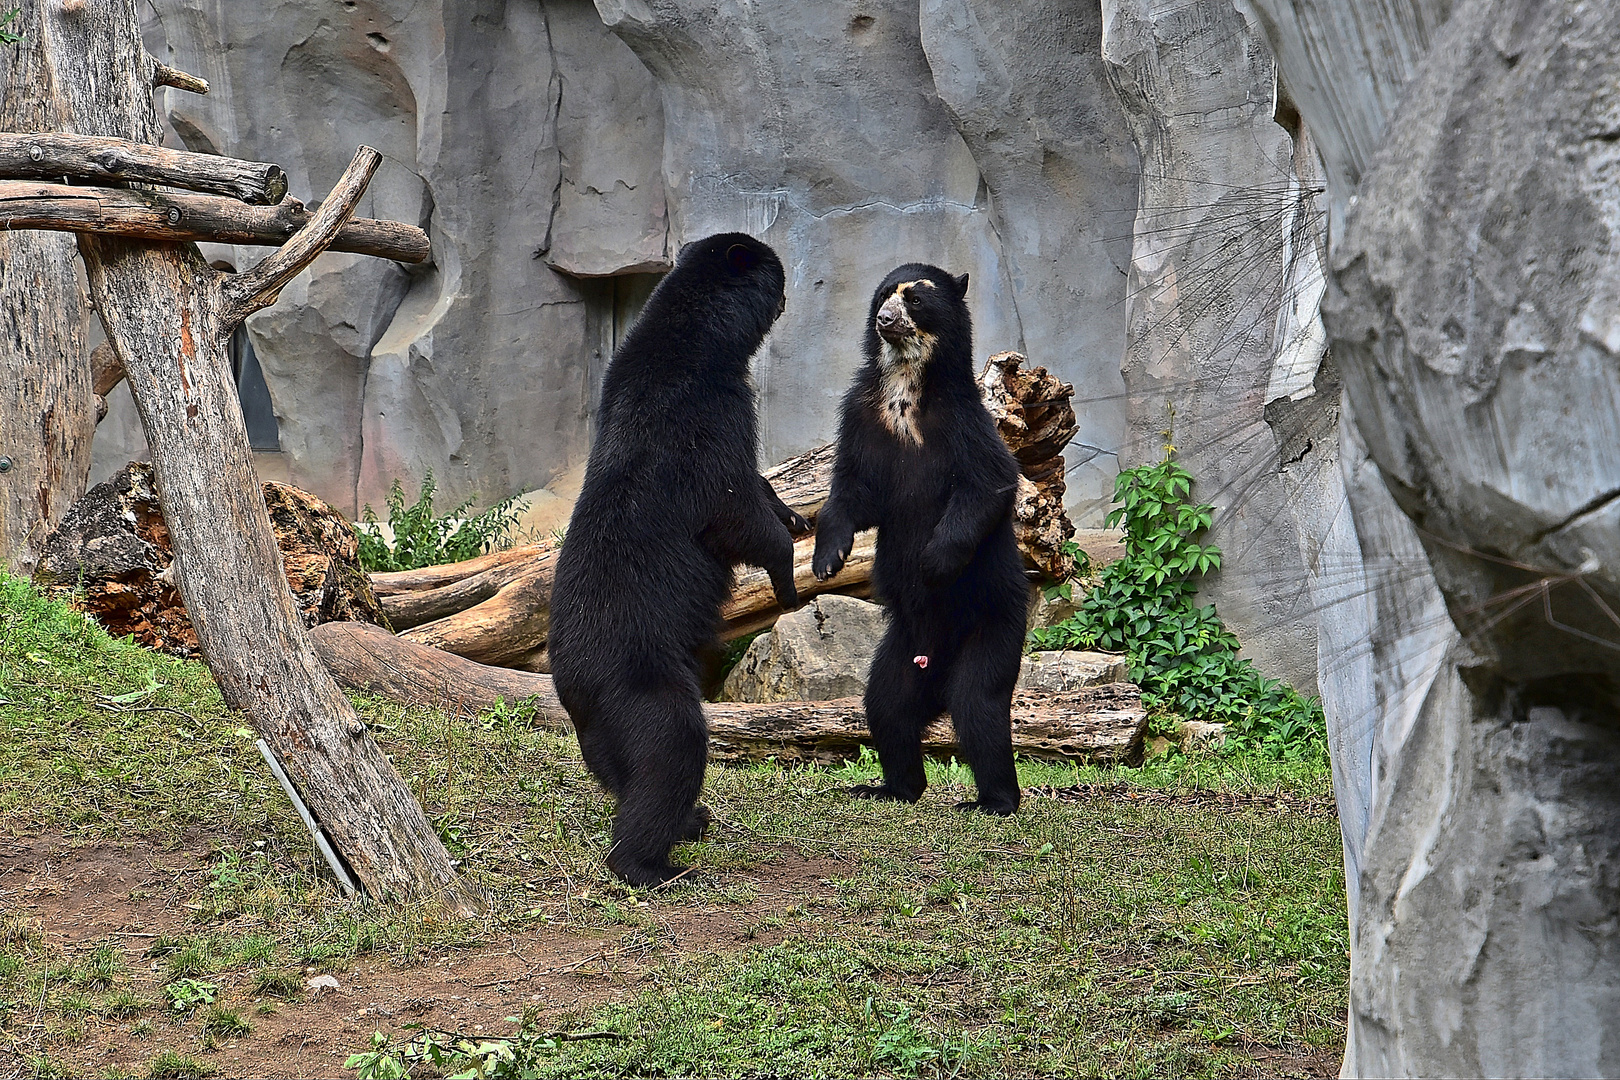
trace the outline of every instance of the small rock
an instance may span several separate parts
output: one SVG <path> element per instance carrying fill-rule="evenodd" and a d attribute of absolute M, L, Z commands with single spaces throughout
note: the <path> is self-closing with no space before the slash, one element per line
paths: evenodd
<path fill-rule="evenodd" d="M 723 701 L 758 703 L 800 700 L 826 700 L 863 694 L 868 668 L 886 624 L 882 607 L 869 602 L 835 594 L 823 594 L 804 607 L 780 618 L 770 632 L 757 637 L 724 681 L 719 699 Z"/>
<path fill-rule="evenodd" d="M 1161 736 L 1154 736 L 1146 739 L 1144 756 L 1149 759 L 1166 756 L 1170 753 L 1173 745 L 1168 738 Z"/>
<path fill-rule="evenodd" d="M 1018 691 L 1054 694 L 1102 684 L 1127 681 L 1126 663 L 1123 655 L 1088 651 L 1040 651 L 1025 656 L 1021 662 Z"/>
<path fill-rule="evenodd" d="M 319 975 L 308 980 L 306 986 L 313 998 L 327 992 L 334 992 L 341 989 L 341 985 L 337 979 L 330 975 Z"/>
<path fill-rule="evenodd" d="M 1226 736 L 1226 725 L 1218 722 L 1186 721 L 1182 724 L 1179 735 L 1181 747 L 1184 753 L 1191 754 L 1195 752 L 1216 749 L 1224 744 Z"/>

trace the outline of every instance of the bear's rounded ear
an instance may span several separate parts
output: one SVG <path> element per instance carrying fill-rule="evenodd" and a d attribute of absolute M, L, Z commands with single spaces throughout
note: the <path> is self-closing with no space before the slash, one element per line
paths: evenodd
<path fill-rule="evenodd" d="M 957 288 L 958 295 L 965 298 L 967 291 L 969 280 L 969 274 L 963 273 L 953 279 Z"/>
<path fill-rule="evenodd" d="M 758 263 L 758 256 L 754 251 L 742 244 L 734 244 L 727 250 L 726 259 L 733 272 L 740 274 L 752 269 Z"/>

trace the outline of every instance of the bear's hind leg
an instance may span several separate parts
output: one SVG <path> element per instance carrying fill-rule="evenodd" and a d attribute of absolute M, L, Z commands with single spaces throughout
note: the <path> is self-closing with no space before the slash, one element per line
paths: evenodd
<path fill-rule="evenodd" d="M 850 788 L 849 793 L 857 797 L 910 802 L 916 802 L 927 787 L 921 747 L 921 730 L 943 711 L 926 676 L 914 663 L 907 637 L 897 625 L 891 624 L 874 655 L 864 697 L 865 715 L 881 765 L 884 779 L 882 785 L 861 785 Z"/>
<path fill-rule="evenodd" d="M 957 657 L 946 690 L 947 704 L 958 740 L 974 774 L 978 799 L 960 804 L 956 808 L 1006 816 L 1018 810 L 1021 799 L 1011 739 L 1010 705 L 1019 665 L 1017 650 L 986 648 L 982 639 L 969 639 Z"/>
<path fill-rule="evenodd" d="M 708 820 L 708 809 L 697 805 L 707 760 L 707 728 L 695 689 L 672 687 L 663 693 L 634 696 L 616 719 L 626 742 L 620 747 L 626 766 L 614 821 L 613 847 L 606 860 L 611 871 L 633 886 L 657 886 L 684 872 L 668 860 L 671 848 L 678 842 L 697 839 Z"/>

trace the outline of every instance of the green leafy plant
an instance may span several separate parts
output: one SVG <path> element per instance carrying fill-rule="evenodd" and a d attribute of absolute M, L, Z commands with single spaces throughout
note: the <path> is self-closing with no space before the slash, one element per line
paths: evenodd
<path fill-rule="evenodd" d="M 1229 746 L 1260 750 L 1277 757 L 1319 756 L 1325 753 L 1325 726 L 1319 701 L 1303 697 L 1281 681 L 1264 678 L 1248 660 L 1237 657 L 1240 644 L 1211 606 L 1195 604 L 1198 577 L 1221 566 L 1221 554 L 1215 546 L 1198 544 L 1197 537 L 1213 523 L 1213 506 L 1191 502 L 1193 476 L 1169 456 L 1163 462 L 1127 470 L 1118 475 L 1108 525 L 1124 525 L 1126 557 L 1104 568 L 1076 614 L 1056 625 L 1031 631 L 1031 645 L 1041 649 L 1093 648 L 1126 653 L 1132 679 L 1143 687 L 1143 703 L 1160 718 L 1215 721 L 1226 724 Z"/>
<path fill-rule="evenodd" d="M 164 986 L 164 992 L 175 1012 L 186 1012 L 200 1005 L 208 1005 L 214 1003 L 218 990 L 217 985 L 191 978 L 180 978 Z"/>
<path fill-rule="evenodd" d="M 20 8 L 15 7 L 0 17 L 0 44 L 7 45 L 18 43 L 22 41 L 22 35 L 9 28 L 20 14 Z"/>
<path fill-rule="evenodd" d="M 388 523 L 393 536 L 392 544 L 375 528 L 379 521 L 369 503 L 363 508 L 362 523 L 370 527 L 358 529 L 360 563 L 368 572 L 397 571 L 460 561 L 491 551 L 509 541 L 523 508 L 516 497 L 506 499 L 480 514 L 464 518 L 474 500 L 469 498 L 441 515 L 435 513 L 432 500 L 437 489 L 430 471 L 422 482 L 416 501 L 408 506 L 401 482 L 394 479 L 387 497 Z"/>

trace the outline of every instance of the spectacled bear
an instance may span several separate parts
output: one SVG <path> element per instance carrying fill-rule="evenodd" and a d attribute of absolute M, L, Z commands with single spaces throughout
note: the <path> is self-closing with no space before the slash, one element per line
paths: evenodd
<path fill-rule="evenodd" d="M 857 796 L 915 802 L 926 787 L 921 731 L 944 711 L 950 712 L 960 745 L 974 773 L 979 798 L 958 807 L 1005 815 L 1017 810 L 1020 800 L 1011 742 L 1010 708 L 1025 636 L 1028 589 L 1012 525 L 1018 467 L 981 400 L 972 365 L 972 324 L 965 300 L 968 276 L 955 277 L 934 266 L 908 263 L 891 272 L 874 293 L 864 334 L 865 362 L 844 399 L 830 497 L 819 515 L 813 569 L 820 580 L 841 569 L 859 529 L 878 528 L 873 587 L 889 612 L 889 624 L 871 665 L 863 704 L 883 771 L 883 784 L 852 788 Z"/>
<path fill-rule="evenodd" d="M 606 371 L 585 479 L 557 561 L 547 643 L 555 687 L 575 726 L 584 761 L 617 802 L 609 868 L 633 886 L 658 885 L 681 872 L 668 859 L 674 843 L 700 838 L 710 818 L 698 802 L 706 765 L 708 733 L 700 702 L 701 655 L 714 643 L 734 564 L 745 562 L 766 568 L 783 609 L 796 608 L 792 532 L 807 532 L 808 524 L 781 501 L 757 470 L 757 416 L 748 363 L 785 305 L 785 274 L 780 260 L 768 246 L 744 234 L 719 234 L 684 246 L 671 272 L 657 286 Z"/>

